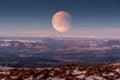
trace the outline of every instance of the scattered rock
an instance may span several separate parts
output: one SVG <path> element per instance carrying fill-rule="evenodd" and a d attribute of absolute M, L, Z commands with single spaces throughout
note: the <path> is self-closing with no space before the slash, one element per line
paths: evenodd
<path fill-rule="evenodd" d="M 33 68 L 29 69 L 31 68 L 19 68 L 4 70 L 0 70 L 0 80 L 119 80 L 120 78 L 120 65 L 114 64 L 116 65 L 112 64 L 111 65 L 97 66 L 77 66 L 79 65 L 73 66 L 75 65 L 69 66 L 64 66 L 52 68 L 39 69 Z"/>

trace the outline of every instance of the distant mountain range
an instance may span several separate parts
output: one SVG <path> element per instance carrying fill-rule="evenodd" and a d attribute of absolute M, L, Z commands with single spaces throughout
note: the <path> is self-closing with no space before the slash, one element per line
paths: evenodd
<path fill-rule="evenodd" d="M 47 37 L 9 37 L 0 37 L 0 65 L 4 66 L 13 67 L 51 67 L 69 64 L 86 65 L 100 65 L 112 63 L 116 62 L 120 62 L 120 40 L 118 39 L 103 39 L 85 38 L 79 38 L 61 37 L 55 37 L 51 38 Z"/>

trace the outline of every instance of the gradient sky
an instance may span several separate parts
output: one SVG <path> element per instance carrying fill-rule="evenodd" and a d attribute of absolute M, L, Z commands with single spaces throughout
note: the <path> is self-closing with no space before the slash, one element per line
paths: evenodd
<path fill-rule="evenodd" d="M 112 38 L 120 38 L 120 0 L 0 0 L 0 35 L 3 36 L 53 36 L 63 36 L 82 37 L 96 37 L 103 38 L 101 37 Z M 72 17 L 72 26 L 70 30 L 64 33 L 58 32 L 52 27 L 52 19 L 53 15 L 58 11 L 60 11 L 63 10 L 69 12 Z"/>

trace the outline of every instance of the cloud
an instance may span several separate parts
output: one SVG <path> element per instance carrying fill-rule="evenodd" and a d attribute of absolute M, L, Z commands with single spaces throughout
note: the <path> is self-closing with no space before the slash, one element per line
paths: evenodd
<path fill-rule="evenodd" d="M 89 38 L 87 37 L 102 38 L 120 38 L 120 28 L 106 28 L 108 27 L 104 28 L 93 28 L 81 27 L 83 28 L 78 28 L 74 29 L 76 28 L 72 29 L 71 27 L 71 30 L 67 32 L 62 33 L 57 31 L 53 29 L 47 29 L 49 30 L 44 29 L 40 30 L 42 29 L 38 30 L 27 30 L 13 31 L 0 31 L 0 35 L 3 36 L 29 36 L 33 37 L 31 36 L 38 37 L 40 36 L 45 37 L 53 37 L 58 36 L 62 36 L 66 37 L 64 36 L 71 37 L 82 37 L 87 38 L 85 37 Z"/>

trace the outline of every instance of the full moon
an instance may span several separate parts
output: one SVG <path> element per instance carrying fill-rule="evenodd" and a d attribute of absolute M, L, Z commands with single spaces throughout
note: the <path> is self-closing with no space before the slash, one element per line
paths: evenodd
<path fill-rule="evenodd" d="M 65 32 L 69 30 L 71 26 L 71 17 L 69 13 L 65 11 L 60 11 L 56 13 L 55 13 L 52 19 L 52 24 L 55 30 L 62 32 Z"/>

